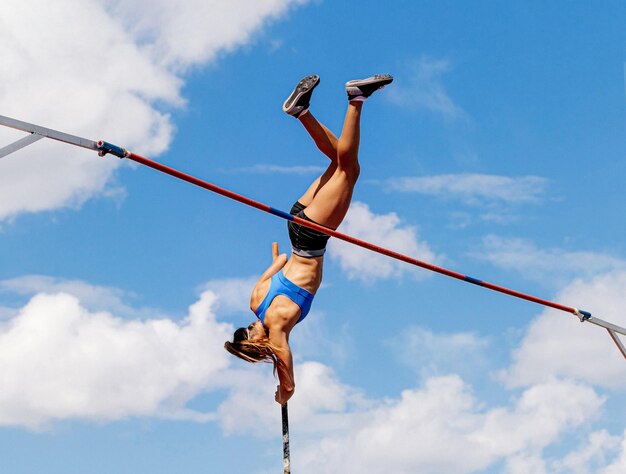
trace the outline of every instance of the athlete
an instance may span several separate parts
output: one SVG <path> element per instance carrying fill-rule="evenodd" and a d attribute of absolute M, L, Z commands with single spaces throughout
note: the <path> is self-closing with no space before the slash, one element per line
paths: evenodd
<path fill-rule="evenodd" d="M 293 328 L 307 316 L 316 293 L 321 284 L 324 253 L 329 236 L 290 221 L 288 227 L 292 248 L 291 258 L 279 253 L 278 244 L 272 243 L 272 263 L 261 276 L 251 293 L 250 308 L 258 318 L 246 328 L 240 328 L 235 331 L 233 341 L 224 343 L 227 351 L 244 360 L 254 363 L 263 361 L 272 363 L 279 380 L 275 398 L 278 403 L 283 404 L 293 395 L 295 388 L 292 353 L 289 344 L 289 335 Z M 316 75 L 310 75 L 301 80 L 283 105 L 284 112 L 298 119 L 312 138 L 320 151 L 330 159 L 330 164 L 324 173 L 316 179 L 300 199 L 292 207 L 291 214 L 330 229 L 337 229 L 347 213 L 359 174 L 358 152 L 360 139 L 360 118 L 364 101 L 376 91 L 391 83 L 393 79 L 391 75 L 377 75 L 365 79 L 346 82 L 348 107 L 341 135 L 339 139 L 315 118 L 309 110 L 311 96 L 321 79 Z"/>

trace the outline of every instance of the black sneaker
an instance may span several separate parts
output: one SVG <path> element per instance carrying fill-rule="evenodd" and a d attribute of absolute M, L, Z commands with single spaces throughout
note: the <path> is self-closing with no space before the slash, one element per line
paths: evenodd
<path fill-rule="evenodd" d="M 320 82 L 320 77 L 317 75 L 310 75 L 301 80 L 297 85 L 294 90 L 284 103 L 283 108 L 284 112 L 297 118 L 305 111 L 308 110 L 311 96 L 314 89 Z"/>
<path fill-rule="evenodd" d="M 352 100 L 358 97 L 362 97 L 366 98 L 376 91 L 391 83 L 394 78 L 390 75 L 387 74 L 383 75 L 377 75 L 364 79 L 350 81 L 346 83 L 346 91 L 348 95 L 348 99 Z"/>

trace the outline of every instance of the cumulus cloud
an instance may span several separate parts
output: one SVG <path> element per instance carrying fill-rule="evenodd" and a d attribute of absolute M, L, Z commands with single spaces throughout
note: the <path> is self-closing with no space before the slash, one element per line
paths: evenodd
<path fill-rule="evenodd" d="M 221 280 L 207 283 L 184 319 L 179 321 L 167 318 L 123 319 L 107 311 L 87 308 L 73 293 L 82 294 L 91 307 L 97 308 L 97 295 L 102 295 L 104 306 L 124 308 L 124 292 L 108 288 L 99 289 L 84 283 L 31 276 L 2 282 L 4 292 L 37 293 L 9 319 L 0 322 L 0 425 L 39 428 L 60 419 L 117 420 L 132 416 L 147 416 L 217 423 L 226 434 L 244 434 L 264 438 L 276 438 L 278 410 L 259 410 L 259 399 L 272 400 L 276 384 L 270 366 L 254 367 L 232 358 L 221 347 L 232 331 L 232 325 L 219 322 L 215 312 L 237 310 L 234 296 L 252 280 Z M 369 399 L 363 392 L 342 382 L 331 367 L 312 360 L 296 364 L 297 395 L 290 401 L 292 432 L 302 441 L 295 463 L 301 472 L 438 472 L 474 472 L 504 462 L 509 472 L 521 472 L 531 466 L 539 472 L 568 472 L 566 467 L 579 463 L 590 466 L 603 466 L 607 457 L 618 451 L 620 439 L 605 432 L 589 435 L 586 451 L 571 452 L 561 460 L 543 459 L 543 450 L 559 442 L 563 434 L 592 420 L 605 402 L 587 383 L 550 377 L 533 382 L 504 405 L 491 405 L 479 399 L 458 375 L 426 378 L 422 386 L 405 390 L 396 398 Z M 460 356 L 482 352 L 487 342 L 474 334 L 435 334 L 415 329 L 415 343 L 426 344 L 426 350 L 456 350 Z M 218 390 L 226 395 L 213 411 L 199 413 L 186 406 L 197 395 Z M 617 456 L 607 473 L 618 472 L 622 456 Z"/>
<path fill-rule="evenodd" d="M 515 177 L 481 174 L 463 173 L 461 174 L 451 174 L 415 177 L 402 177 L 392 178 L 386 181 L 386 189 L 397 192 L 422 194 L 449 199 L 458 199 L 469 205 L 482 205 L 493 202 L 508 204 L 532 204 L 539 203 L 544 195 L 548 180 L 537 176 L 527 176 Z"/>
<path fill-rule="evenodd" d="M 326 430 L 344 429 L 350 425 L 346 422 L 350 417 L 345 414 L 355 409 L 363 409 L 368 407 L 372 404 L 366 400 L 363 393 L 353 387 L 342 383 L 334 372 L 332 368 L 317 362 L 309 361 L 298 365 L 296 375 L 298 382 L 299 397 L 293 408 L 293 418 L 295 423 L 301 423 L 305 431 L 320 433 Z"/>
<path fill-rule="evenodd" d="M 277 423 L 277 411 L 270 408 L 273 402 L 277 384 L 268 374 L 271 370 L 270 366 L 264 367 L 251 367 L 243 361 L 236 361 L 237 366 L 242 368 L 238 370 L 232 370 L 222 375 L 222 382 L 228 389 L 228 394 L 224 401 L 217 407 L 215 420 L 226 435 L 239 434 L 251 435 L 260 438 L 274 438 L 277 433 L 274 428 Z M 261 406 L 268 409 L 260 409 Z M 265 367 L 265 371 L 260 369 Z"/>
<path fill-rule="evenodd" d="M 621 449 L 618 457 L 609 465 L 604 467 L 600 472 L 600 474 L 620 474 L 626 471 L 626 430 L 623 435 L 620 447 Z"/>
<path fill-rule="evenodd" d="M 303 433 L 316 434 L 349 428 L 351 417 L 349 411 L 355 407 L 366 407 L 367 403 L 359 391 L 340 382 L 331 368 L 318 362 L 308 361 L 294 366 L 297 395 L 289 403 L 291 424 Z M 264 438 L 275 436 L 276 412 L 271 410 L 259 410 L 259 398 L 273 400 L 277 384 L 276 380 L 263 376 L 257 366 L 252 370 L 236 374 L 232 371 L 227 375 L 230 393 L 217 410 L 217 420 L 227 434 L 251 434 Z"/>
<path fill-rule="evenodd" d="M 541 450 L 553 443 L 565 432 L 580 425 L 594 415 L 604 402 L 589 386 L 565 381 L 555 381 L 535 386 L 522 393 L 510 406 L 485 409 L 458 376 L 430 378 L 422 389 L 404 390 L 400 398 L 364 411 L 367 416 L 351 418 L 351 429 L 347 432 L 334 435 L 326 435 L 300 452 L 299 471 L 338 473 L 342 472 L 393 473 L 468 473 L 484 469 L 497 462 L 508 459 L 520 465 L 529 466 Z"/>
<path fill-rule="evenodd" d="M 455 104 L 446 91 L 441 79 L 451 68 L 449 61 L 442 59 L 433 59 L 424 57 L 412 64 L 406 80 L 401 77 L 397 78 L 393 87 L 389 92 L 390 100 L 400 106 L 415 109 L 425 109 L 440 114 L 445 118 L 450 120 L 464 117 L 466 114 L 462 108 Z"/>
<path fill-rule="evenodd" d="M 591 432 L 582 445 L 577 447 L 561 459 L 555 460 L 550 463 L 550 472 L 557 473 L 580 474 L 587 474 L 593 472 L 600 472 L 601 465 L 607 468 L 601 472 L 611 472 L 610 466 L 607 466 L 607 461 L 610 456 L 619 451 L 620 445 L 620 437 L 611 435 L 608 431 L 604 430 Z M 611 465 L 616 466 L 620 463 L 619 458 Z M 626 464 L 622 464 L 621 470 L 616 472 L 621 472 L 626 468 Z"/>
<path fill-rule="evenodd" d="M 545 310 L 532 322 L 519 346 L 513 353 L 513 365 L 501 374 L 510 387 L 522 387 L 541 382 L 556 376 L 573 378 L 601 387 L 624 390 L 626 386 L 624 359 L 605 330 L 588 323 L 580 323 L 575 317 L 553 310 Z M 600 275 L 588 280 L 576 280 L 557 294 L 555 300 L 590 311 L 593 315 L 626 328 L 626 313 L 623 309 L 626 305 L 626 271 L 616 271 Z"/>
<path fill-rule="evenodd" d="M 304 4 L 305 0 L 224 0 L 179 2 L 136 0 L 126 1 L 94 0 L 7 0 L 0 3 L 0 56 L 4 59 L 0 73 L 2 114 L 91 139 L 103 138 L 141 153 L 157 155 L 168 148 L 175 129 L 167 110 L 184 105 L 181 91 L 186 71 L 216 59 L 220 55 L 250 41 L 269 20 L 285 14 L 292 5 Z M 0 220 L 8 219 L 22 212 L 35 212 L 65 207 L 77 207 L 92 197 L 106 195 L 115 184 L 112 179 L 121 162 L 115 159 L 99 159 L 94 153 L 46 140 L 42 140 L 0 161 Z M 0 130 L 0 147 L 24 135 L 14 131 Z"/>
<path fill-rule="evenodd" d="M 483 248 L 481 252 L 473 254 L 476 258 L 484 259 L 501 268 L 510 269 L 520 272 L 524 277 L 546 284 L 557 285 L 562 287 L 576 277 L 581 278 L 589 278 L 604 272 L 621 269 L 626 269 L 626 261 L 610 255 L 596 252 L 574 251 L 567 251 L 560 249 L 540 249 L 530 240 L 518 238 L 504 238 L 493 235 L 489 235 L 483 238 Z"/>
<path fill-rule="evenodd" d="M 251 366 L 230 356 L 223 348 L 223 343 L 232 336 L 233 325 L 218 322 L 216 314 L 236 313 L 247 308 L 247 296 L 257 277 L 213 280 L 202 285 L 199 300 L 190 307 L 186 317 L 179 321 L 145 308 L 129 306 L 124 299 L 137 297 L 120 289 L 95 286 L 79 280 L 68 280 L 36 275 L 0 281 L 0 290 L 6 295 L 17 295 L 30 298 L 21 308 L 3 307 L 0 323 L 0 424 L 38 429 L 58 420 L 73 419 L 111 421 L 133 416 L 148 416 L 218 422 L 225 433 L 244 432 L 271 437 L 274 432 L 268 427 L 277 421 L 272 410 L 258 410 L 258 397 L 272 401 L 276 383 L 269 366 Z M 306 420 L 307 426 L 320 428 L 332 418 L 323 413 L 338 413 L 362 398 L 358 391 L 340 383 L 330 368 L 320 363 L 305 361 L 296 365 L 300 404 L 295 404 L 292 416 L 295 421 Z M 201 413 L 187 408 L 187 402 L 200 394 L 218 389 L 228 391 L 229 395 L 214 411 Z M 294 340 L 306 344 L 297 334 Z"/>
<path fill-rule="evenodd" d="M 487 360 L 485 350 L 489 347 L 490 341 L 485 337 L 473 332 L 452 333 L 436 333 L 421 327 L 413 326 L 402 332 L 403 343 L 399 348 L 396 340 L 389 341 L 388 345 L 393 349 L 395 355 L 402 364 L 408 365 L 423 377 L 451 373 L 459 374 L 484 370 Z"/>
<path fill-rule="evenodd" d="M 81 305 L 77 298 L 66 293 L 38 294 L 25 305 L 14 318 L 0 323 L 0 425 L 14 425 L 38 428 L 55 420 L 76 418 L 107 421 L 133 416 L 155 416 L 193 418 L 194 414 L 185 408 L 185 403 L 202 391 L 216 385 L 216 374 L 230 364 L 222 345 L 232 330 L 231 325 L 216 322 L 213 307 L 217 296 L 208 290 L 189 309 L 188 317 L 178 323 L 170 319 L 124 320 L 107 312 L 91 312 Z M 204 414 L 195 414 L 200 419 Z"/>
<path fill-rule="evenodd" d="M 234 278 L 214 279 L 201 286 L 200 291 L 211 291 L 220 296 L 216 304 L 216 308 L 221 314 L 238 313 L 244 313 L 252 315 L 249 305 L 250 301 L 250 295 L 259 277 L 258 275 L 247 278 Z"/>
<path fill-rule="evenodd" d="M 347 321 L 338 321 L 334 314 L 321 311 L 314 306 L 306 325 L 301 325 L 290 336 L 290 340 L 295 352 L 294 357 L 297 362 L 301 362 L 312 359 L 331 362 L 334 368 L 349 366 L 358 351 L 359 342 L 356 340 L 353 328 Z"/>
<path fill-rule="evenodd" d="M 130 30 L 134 39 L 141 44 L 146 44 L 152 54 L 161 64 L 180 69 L 214 60 L 221 51 L 229 52 L 242 44 L 247 43 L 267 19 L 278 18 L 287 12 L 292 5 L 305 4 L 309 0 L 216 0 L 176 3 L 166 0 L 136 0 L 132 1 L 110 0 L 104 3 L 112 15 L 120 21 L 126 29 Z"/>
<path fill-rule="evenodd" d="M 137 296 L 117 288 L 92 285 L 81 280 L 64 279 L 42 275 L 26 275 L 18 277 L 0 281 L 0 291 L 29 298 L 39 293 L 64 293 L 76 297 L 80 302 L 81 306 L 93 311 L 106 310 L 118 316 L 136 318 L 157 316 L 157 310 L 152 308 L 138 308 L 128 305 L 125 300 L 138 298 Z"/>
<path fill-rule="evenodd" d="M 441 258 L 434 253 L 426 242 L 419 240 L 417 229 L 412 226 L 403 225 L 401 219 L 394 213 L 378 215 L 372 212 L 367 204 L 360 202 L 354 202 L 340 227 L 339 231 L 374 244 L 382 246 L 411 257 L 433 263 L 438 262 Z M 392 259 L 344 242 L 337 239 L 330 239 L 329 244 L 329 254 L 332 259 L 338 261 L 340 266 L 347 274 L 349 278 L 370 282 L 376 279 L 397 278 L 408 273 L 418 278 L 423 278 L 428 275 L 425 270 L 417 269 L 403 262 Z"/>

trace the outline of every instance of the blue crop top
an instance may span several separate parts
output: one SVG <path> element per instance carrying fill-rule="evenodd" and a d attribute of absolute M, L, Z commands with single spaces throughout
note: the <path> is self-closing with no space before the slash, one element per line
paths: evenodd
<path fill-rule="evenodd" d="M 263 325 L 264 324 L 265 314 L 275 297 L 279 295 L 283 295 L 287 297 L 299 306 L 301 310 L 301 314 L 296 324 L 303 320 L 307 315 L 310 310 L 314 295 L 308 291 L 298 286 L 286 278 L 281 270 L 271 277 L 271 281 L 269 290 L 266 296 L 256 310 L 255 313 Z"/>

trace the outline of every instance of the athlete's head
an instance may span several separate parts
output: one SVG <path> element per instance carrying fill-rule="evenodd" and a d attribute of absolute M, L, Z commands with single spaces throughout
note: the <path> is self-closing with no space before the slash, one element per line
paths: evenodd
<path fill-rule="evenodd" d="M 233 341 L 227 341 L 224 346 L 227 351 L 236 356 L 250 363 L 264 362 L 273 363 L 275 373 L 278 361 L 275 353 L 278 349 L 271 344 L 266 331 L 260 321 L 256 321 L 245 328 L 240 328 L 235 331 L 233 337 Z"/>

